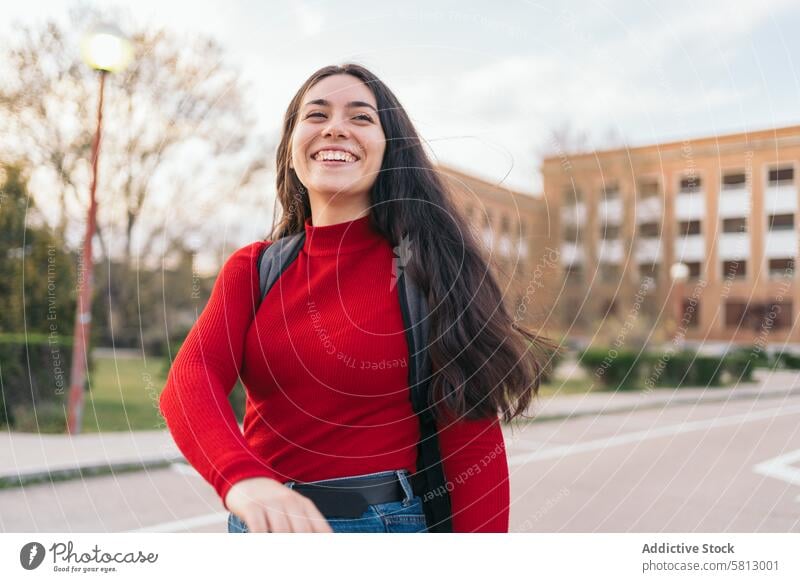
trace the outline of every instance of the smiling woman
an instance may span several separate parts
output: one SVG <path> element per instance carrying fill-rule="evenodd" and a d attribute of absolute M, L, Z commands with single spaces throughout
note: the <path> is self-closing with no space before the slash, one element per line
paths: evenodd
<path fill-rule="evenodd" d="M 381 168 L 385 147 L 385 137 L 379 118 L 375 96 L 359 78 L 348 74 L 328 76 L 308 89 L 305 104 L 299 109 L 291 141 L 291 153 L 288 164 L 300 181 L 307 189 L 315 226 L 334 224 L 365 214 L 369 205 L 369 192 Z"/>
<path fill-rule="evenodd" d="M 352 531 L 369 532 L 508 532 L 509 498 L 508 468 L 501 423 L 524 413 L 538 389 L 540 366 L 536 349 L 548 345 L 539 336 L 516 325 L 505 306 L 501 292 L 479 246 L 430 161 L 407 114 L 388 87 L 364 67 L 350 64 L 319 69 L 302 85 L 289 104 L 277 153 L 277 194 L 283 213 L 271 236 L 237 250 L 224 265 L 207 304 L 176 357 L 159 404 L 168 425 L 188 461 L 213 485 L 229 512 L 229 532 Z M 237 379 L 241 378 L 249 394 L 242 435 L 226 399 Z M 279 277 L 261 291 L 261 266 L 279 262 Z M 294 253 L 282 260 L 282 250 L 293 245 Z"/>

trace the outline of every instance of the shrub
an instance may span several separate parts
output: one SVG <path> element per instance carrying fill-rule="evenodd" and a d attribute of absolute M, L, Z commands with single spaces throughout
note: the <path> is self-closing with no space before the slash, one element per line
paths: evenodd
<path fill-rule="evenodd" d="M 651 378 L 653 385 L 664 387 L 708 387 L 724 385 L 728 377 L 733 381 L 751 381 L 757 354 L 737 352 L 720 356 L 702 355 L 690 350 L 683 350 L 668 354 L 604 348 L 589 348 L 580 355 L 580 364 L 585 369 L 606 388 L 618 390 L 627 390 L 640 388 L 649 383 L 644 378 Z"/>
<path fill-rule="evenodd" d="M 537 356 L 541 365 L 541 369 L 539 378 L 541 383 L 548 383 L 553 382 L 555 370 L 564 358 L 567 348 L 564 346 L 556 346 L 556 348 L 552 350 L 546 350 L 541 354 L 537 354 Z"/>
<path fill-rule="evenodd" d="M 13 427 L 15 431 L 45 434 L 54 434 L 66 432 L 67 420 L 67 410 L 64 402 L 42 402 L 37 404 L 35 408 L 28 406 L 18 406 L 14 408 L 13 413 L 14 422 Z"/>
<path fill-rule="evenodd" d="M 631 350 L 620 350 L 605 348 L 589 348 L 581 353 L 579 361 L 581 366 L 589 373 L 592 378 L 599 380 L 604 387 L 619 390 L 628 390 L 638 388 L 642 374 L 649 359 L 646 354 Z"/>
<path fill-rule="evenodd" d="M 687 385 L 708 387 L 713 386 L 721 386 L 723 374 L 725 370 L 725 356 L 721 357 L 717 356 L 698 355 L 694 361 L 688 383 Z"/>
<path fill-rule="evenodd" d="M 692 383 L 693 367 L 696 355 L 696 353 L 691 351 L 683 350 L 671 354 L 668 358 L 660 354 L 658 356 L 658 360 L 664 362 L 663 367 L 656 381 L 656 385 L 676 387 Z"/>
<path fill-rule="evenodd" d="M 788 352 L 780 352 L 775 355 L 775 359 L 776 365 L 787 369 L 791 369 L 795 370 L 800 369 L 800 355 Z"/>
<path fill-rule="evenodd" d="M 27 420 L 40 416 L 44 418 L 63 416 L 63 411 L 69 390 L 70 374 L 70 363 L 72 355 L 72 337 L 50 336 L 43 334 L 0 334 L 0 362 L 2 362 L 2 399 L 0 399 L 0 424 L 4 424 L 18 430 L 17 419 L 26 429 L 38 430 Z M 90 357 L 89 364 L 93 369 L 93 361 Z M 51 420 L 47 420 L 47 426 L 53 425 Z M 60 430 L 66 430 L 63 424 Z M 52 411 L 61 411 L 56 414 Z"/>
<path fill-rule="evenodd" d="M 757 353 L 740 351 L 727 354 L 725 358 L 725 369 L 731 376 L 731 380 L 735 382 L 740 381 L 745 382 L 749 382 L 753 380 L 753 371 L 756 367 L 764 365 L 764 362 L 769 362 L 769 358 L 762 352 Z"/>

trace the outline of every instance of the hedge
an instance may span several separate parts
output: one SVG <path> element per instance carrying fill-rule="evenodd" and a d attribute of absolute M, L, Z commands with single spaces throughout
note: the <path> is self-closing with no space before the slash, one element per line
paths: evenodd
<path fill-rule="evenodd" d="M 590 348 L 581 353 L 579 361 L 582 367 L 601 383 L 606 389 L 623 390 L 632 390 L 659 386 L 666 387 L 700 387 L 720 386 L 740 381 L 751 381 L 753 370 L 758 360 L 757 353 L 748 353 L 741 351 L 731 352 L 722 356 L 701 355 L 689 350 L 684 350 L 671 353 L 663 353 L 607 348 Z"/>
<path fill-rule="evenodd" d="M 0 423 L 16 430 L 32 432 L 50 432 L 54 429 L 66 430 L 65 407 L 69 390 L 72 349 L 72 337 L 38 334 L 0 334 L 0 374 L 2 382 L 2 398 L 0 402 Z M 90 358 L 90 367 L 94 364 Z"/>

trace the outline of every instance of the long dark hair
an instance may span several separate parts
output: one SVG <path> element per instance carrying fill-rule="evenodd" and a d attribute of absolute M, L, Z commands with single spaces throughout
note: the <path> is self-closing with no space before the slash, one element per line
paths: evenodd
<path fill-rule="evenodd" d="M 307 90 L 321 80 L 332 75 L 347 74 L 360 79 L 374 94 L 386 142 L 382 166 L 370 193 L 370 224 L 395 247 L 410 242 L 410 253 L 404 269 L 426 295 L 430 309 L 430 338 L 428 348 L 432 364 L 431 403 L 437 416 L 446 413 L 473 419 L 495 417 L 500 413 L 506 422 L 525 412 L 538 392 L 541 368 L 540 357 L 551 344 L 536 333 L 517 325 L 504 305 L 501 291 L 473 234 L 422 146 L 422 142 L 406 112 L 390 89 L 368 69 L 356 64 L 323 67 L 311 75 L 292 98 L 285 115 L 282 136 L 276 154 L 277 198 L 283 210 L 280 221 L 273 227 L 271 241 L 303 231 L 305 219 L 312 215 L 308 195 L 289 163 L 292 136 L 301 102 Z"/>

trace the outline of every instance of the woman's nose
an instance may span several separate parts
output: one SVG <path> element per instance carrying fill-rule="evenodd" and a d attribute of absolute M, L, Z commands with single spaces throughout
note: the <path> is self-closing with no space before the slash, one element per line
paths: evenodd
<path fill-rule="evenodd" d="M 332 117 L 323 129 L 323 136 L 332 136 L 334 133 L 338 136 L 347 136 L 347 131 L 344 126 L 342 119 L 334 118 Z"/>

